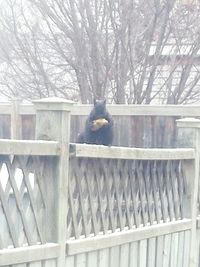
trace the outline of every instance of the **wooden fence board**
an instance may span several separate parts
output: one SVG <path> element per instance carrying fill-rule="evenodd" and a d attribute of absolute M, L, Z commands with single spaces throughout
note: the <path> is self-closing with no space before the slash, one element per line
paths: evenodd
<path fill-rule="evenodd" d="M 96 250 L 108 247 L 111 247 L 145 239 L 159 236 L 176 232 L 179 232 L 191 229 L 191 220 L 187 219 L 184 219 L 179 221 L 166 223 L 138 228 L 134 230 L 125 231 L 121 232 L 117 232 L 109 235 L 100 235 L 96 237 L 91 237 L 86 239 L 72 240 L 68 240 L 66 244 L 68 253 L 68 255 L 72 255 Z"/>
<path fill-rule="evenodd" d="M 46 156 L 44 155 L 53 156 L 60 155 L 60 147 L 58 143 L 59 142 L 51 141 L 35 141 L 15 140 L 2 140 L 1 138 L 0 143 L 0 154 L 3 155 L 37 155 Z"/>
<path fill-rule="evenodd" d="M 119 266 L 121 267 L 126 266 L 128 267 L 129 265 L 129 249 L 130 245 L 128 244 L 123 244 L 125 245 L 121 245 L 120 248 L 120 255 Z"/>
<path fill-rule="evenodd" d="M 75 256 L 75 267 L 87 267 L 87 254 L 83 253 L 80 254 Z"/>
<path fill-rule="evenodd" d="M 75 256 L 66 256 L 65 267 L 75 267 Z"/>
<path fill-rule="evenodd" d="M 183 261 L 183 267 L 187 267 L 189 266 L 189 262 L 190 248 L 191 233 L 192 232 L 188 231 L 183 232 L 185 233 L 184 238 L 185 236 L 184 241 L 184 251 L 183 256 L 184 254 Z"/>
<path fill-rule="evenodd" d="M 183 255 L 184 251 L 184 241 L 185 243 L 184 238 L 184 232 L 180 232 L 178 236 L 179 236 L 178 247 L 177 261 L 176 265 L 177 263 L 177 267 L 182 267 L 183 265 L 184 253 Z"/>
<path fill-rule="evenodd" d="M 165 235 L 164 238 L 164 244 L 163 259 L 163 267 L 169 267 L 170 265 L 171 248 L 171 239 L 172 235 L 170 233 L 169 235 Z"/>
<path fill-rule="evenodd" d="M 99 263 L 99 267 L 102 267 L 109 266 L 109 256 L 110 252 L 109 254 L 109 249 L 103 249 L 99 251 L 98 259 Z"/>
<path fill-rule="evenodd" d="M 138 266 L 139 262 L 139 242 L 134 242 L 130 243 L 129 263 L 129 267 L 136 266 Z"/>
<path fill-rule="evenodd" d="M 58 256 L 58 252 L 59 246 L 56 244 L 49 244 L 51 243 L 43 245 L 38 245 L 26 247 L 17 248 L 13 249 L 5 249 L 0 252 L 0 258 L 1 266 L 11 265 L 16 264 L 20 264 L 26 262 L 26 263 L 43 260 L 56 258 Z"/>
<path fill-rule="evenodd" d="M 139 241 L 139 267 L 146 267 L 147 263 L 147 240 L 143 240 Z"/>
<path fill-rule="evenodd" d="M 119 159 L 132 159 L 151 160 L 149 159 L 156 160 L 167 160 L 190 159 L 194 159 L 195 155 L 194 153 L 194 149 L 184 148 L 186 149 L 143 149 L 135 148 L 115 147 L 111 147 L 81 144 L 71 144 L 71 156 L 76 157 L 100 158 Z"/>
<path fill-rule="evenodd" d="M 96 251 L 94 251 L 87 254 L 87 267 L 98 267 L 98 252 Z"/>
<path fill-rule="evenodd" d="M 164 244 L 164 236 L 162 235 L 163 236 L 158 236 L 156 239 L 156 264 L 155 266 L 157 267 L 162 266 L 163 262 L 163 258 Z"/>
<path fill-rule="evenodd" d="M 114 246 L 110 248 L 110 257 L 109 266 L 112 267 L 120 267 L 120 247 L 118 246 Z"/>
<path fill-rule="evenodd" d="M 178 239 L 178 234 L 176 233 L 174 234 L 172 234 L 171 243 L 171 251 L 170 262 L 170 266 L 177 266 L 177 262 L 178 258 L 177 259 L 178 254 L 177 256 L 178 252 L 178 244 L 179 246 Z"/>
<path fill-rule="evenodd" d="M 156 265 L 156 261 L 155 263 L 156 257 L 156 238 L 150 238 L 149 240 L 148 238 L 147 253 L 147 264 L 148 262 L 147 266 L 150 267 L 155 267 Z"/>

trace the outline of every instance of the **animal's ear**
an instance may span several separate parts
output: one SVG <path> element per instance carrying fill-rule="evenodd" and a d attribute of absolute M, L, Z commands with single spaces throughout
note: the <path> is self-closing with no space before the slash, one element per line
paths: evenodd
<path fill-rule="evenodd" d="M 95 106 L 97 102 L 95 97 L 93 100 L 94 106 Z"/>

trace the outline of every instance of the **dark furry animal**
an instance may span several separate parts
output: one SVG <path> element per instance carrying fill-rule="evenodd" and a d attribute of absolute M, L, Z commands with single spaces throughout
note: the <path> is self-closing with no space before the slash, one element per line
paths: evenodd
<path fill-rule="evenodd" d="M 88 117 L 86 121 L 84 133 L 83 131 L 78 137 L 78 143 L 82 143 L 93 144 L 110 146 L 112 144 L 113 138 L 113 121 L 112 117 L 109 113 L 106 108 L 106 101 L 98 101 L 94 100 L 94 106 Z"/>

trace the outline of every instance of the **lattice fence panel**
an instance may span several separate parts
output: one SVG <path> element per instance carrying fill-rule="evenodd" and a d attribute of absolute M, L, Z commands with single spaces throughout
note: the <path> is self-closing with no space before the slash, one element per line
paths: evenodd
<path fill-rule="evenodd" d="M 43 225 L 44 225 L 44 212 L 45 210 L 44 193 L 42 193 L 41 181 L 44 165 L 42 159 L 37 157 L 23 156 L 1 156 L 0 159 L 0 248 L 5 248 L 20 247 L 26 245 L 32 245 L 44 243 L 45 241 Z"/>
<path fill-rule="evenodd" d="M 182 169 L 182 161 L 151 161 L 129 160 L 98 159 L 78 158 L 71 158 L 70 163 L 69 192 L 69 200 L 67 221 L 68 233 L 68 238 L 73 237 L 77 238 L 119 231 L 170 221 L 183 219 L 183 199 L 186 188 L 184 176 Z"/>

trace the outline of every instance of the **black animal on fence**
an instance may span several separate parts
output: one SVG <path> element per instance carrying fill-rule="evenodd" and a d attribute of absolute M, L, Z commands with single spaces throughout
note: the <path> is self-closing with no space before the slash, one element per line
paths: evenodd
<path fill-rule="evenodd" d="M 88 117 L 86 121 L 85 126 L 84 132 L 80 134 L 79 134 L 77 142 L 80 143 L 94 144 L 101 145 L 105 145 L 109 146 L 112 144 L 113 138 L 113 121 L 112 117 L 109 113 L 106 108 L 106 100 L 101 100 L 97 101 L 95 98 L 94 102 L 94 106 Z"/>

